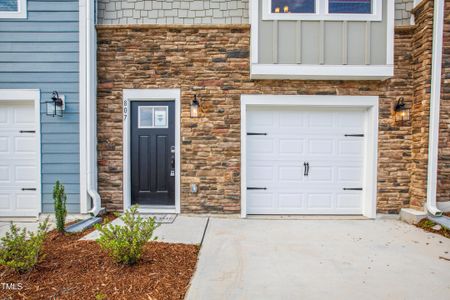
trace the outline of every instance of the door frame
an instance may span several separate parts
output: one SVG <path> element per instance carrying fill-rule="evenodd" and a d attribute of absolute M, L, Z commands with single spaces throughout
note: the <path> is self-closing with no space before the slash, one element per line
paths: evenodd
<path fill-rule="evenodd" d="M 247 192 L 246 187 L 247 186 L 246 179 L 247 174 L 246 169 L 246 153 L 247 125 L 246 121 L 247 117 L 247 108 L 254 106 L 293 106 L 313 108 L 362 108 L 366 110 L 365 124 L 368 136 L 365 142 L 365 151 L 363 179 L 362 212 L 363 216 L 370 218 L 376 218 L 377 180 L 378 137 L 378 122 L 379 100 L 379 96 L 345 96 L 323 95 L 275 95 L 241 95 L 241 218 L 247 217 L 246 196 Z"/>
<path fill-rule="evenodd" d="M 130 125 L 131 114 L 130 110 L 131 108 L 130 101 L 175 101 L 175 206 L 148 206 L 140 207 L 139 211 L 146 213 L 180 213 L 181 164 L 180 145 L 181 109 L 181 103 L 180 99 L 181 93 L 180 89 L 124 89 L 123 92 L 123 206 L 124 210 L 128 209 L 131 205 L 131 123 Z"/>
<path fill-rule="evenodd" d="M 34 105 L 35 123 L 36 144 L 35 146 L 37 150 L 36 153 L 36 162 L 37 166 L 36 175 L 37 180 L 36 183 L 36 191 L 38 198 L 39 203 L 38 208 L 36 212 L 37 217 L 42 211 L 42 188 L 41 167 L 41 129 L 40 106 L 40 89 L 0 89 L 0 101 L 22 102 L 29 101 L 33 101 Z"/>

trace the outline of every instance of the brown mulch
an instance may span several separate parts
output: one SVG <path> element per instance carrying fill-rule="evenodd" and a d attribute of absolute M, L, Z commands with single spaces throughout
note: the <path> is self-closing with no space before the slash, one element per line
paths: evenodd
<path fill-rule="evenodd" d="M 427 219 L 424 219 L 420 221 L 416 226 L 426 231 L 434 233 L 439 234 L 447 238 L 450 238 L 450 230 L 449 230 L 442 226 L 440 230 L 434 230 L 432 227 L 436 225 L 437 223 Z"/>
<path fill-rule="evenodd" d="M 21 275 L 6 269 L 0 265 L 0 282 L 21 284 L 24 288 L 16 290 L 0 289 L 0 299 L 126 299 L 183 299 L 188 287 L 196 266 L 199 247 L 194 245 L 172 244 L 157 242 L 151 242 L 146 245 L 140 262 L 133 266 L 122 266 L 117 264 L 93 241 L 79 241 L 80 238 L 94 229 L 78 234 L 63 235 L 53 231 L 48 236 L 44 245 L 45 258 L 30 273 Z"/>

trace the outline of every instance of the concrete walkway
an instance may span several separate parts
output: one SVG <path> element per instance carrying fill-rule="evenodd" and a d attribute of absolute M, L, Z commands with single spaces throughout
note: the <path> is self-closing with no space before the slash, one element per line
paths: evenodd
<path fill-rule="evenodd" d="M 163 223 L 155 230 L 154 235 L 158 237 L 158 241 L 172 243 L 195 244 L 200 244 L 203 237 L 204 232 L 207 222 L 208 218 L 204 217 L 186 216 L 180 215 L 176 217 L 173 223 Z M 82 240 L 94 240 L 98 238 L 100 234 L 98 231 L 94 231 L 82 238 Z M 119 218 L 110 223 L 112 224 L 120 225 L 124 222 Z"/>
<path fill-rule="evenodd" d="M 450 240 L 393 219 L 361 220 L 272 220 L 250 219 L 225 219 L 211 218 L 200 254 L 199 263 L 186 299 L 199 300 L 232 299 L 412 299 L 448 299 L 450 292 L 450 262 L 439 257 L 450 258 Z"/>

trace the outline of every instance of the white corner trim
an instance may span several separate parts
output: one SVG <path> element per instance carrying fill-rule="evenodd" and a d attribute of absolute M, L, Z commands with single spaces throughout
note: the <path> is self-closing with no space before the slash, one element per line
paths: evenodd
<path fill-rule="evenodd" d="M 429 137 L 428 156 L 427 189 L 427 210 L 433 214 L 440 213 L 436 206 L 437 180 L 438 157 L 439 137 L 440 110 L 441 86 L 442 59 L 443 45 L 444 10 L 444 0 L 435 0 L 434 3 L 433 34 L 432 57 L 431 87 L 430 106 Z"/>
<path fill-rule="evenodd" d="M 328 0 L 315 0 L 316 13 L 271 13 L 271 4 L 272 0 L 262 0 L 262 19 L 265 20 L 327 20 L 342 21 L 346 20 L 351 21 L 382 21 L 382 0 L 372 0 L 372 8 L 373 12 L 370 14 L 335 14 L 329 13 L 328 8 Z"/>
<path fill-rule="evenodd" d="M 16 11 L 0 11 L 0 19 L 5 18 L 9 18 L 13 19 L 20 18 L 27 18 L 27 0 L 18 0 L 18 10 Z"/>
<path fill-rule="evenodd" d="M 88 70 L 87 61 L 87 25 L 85 21 L 87 17 L 86 6 L 86 0 L 80 0 L 79 3 L 79 96 L 79 132 L 80 172 L 79 177 L 80 175 L 80 213 L 85 214 L 88 212 L 89 202 L 88 204 L 89 198 L 87 192 L 87 123 L 87 97 L 88 93 L 87 82 L 87 74 Z"/>
<path fill-rule="evenodd" d="M 241 218 L 247 217 L 246 196 L 246 189 L 247 185 L 246 180 L 246 164 L 247 110 L 249 106 L 298 106 L 322 108 L 333 107 L 346 108 L 362 108 L 367 109 L 366 128 L 368 137 L 365 144 L 366 154 L 364 165 L 363 194 L 363 203 L 362 212 L 365 217 L 372 218 L 376 218 L 377 188 L 377 169 L 378 147 L 378 120 L 379 96 L 344 96 L 300 95 L 241 95 Z"/>
<path fill-rule="evenodd" d="M 143 207 L 140 211 L 144 212 L 163 213 L 180 213 L 181 181 L 181 108 L 181 93 L 180 89 L 124 89 L 123 92 L 123 204 L 124 210 L 131 206 L 131 169 L 130 146 L 130 137 L 131 123 L 130 125 L 131 113 L 130 111 L 131 107 L 130 102 L 135 101 L 175 101 L 175 207 L 170 208 L 158 206 L 153 207 L 149 206 Z"/>
<path fill-rule="evenodd" d="M 34 110 L 36 126 L 35 125 L 36 144 L 35 146 L 37 150 L 36 153 L 36 159 L 37 167 L 36 174 L 37 182 L 36 191 L 38 198 L 39 204 L 39 208 L 37 212 L 36 212 L 38 216 L 42 211 L 42 180 L 41 171 L 42 167 L 41 162 L 42 151 L 41 142 L 41 118 L 40 111 L 41 107 L 40 100 L 40 89 L 0 89 L 0 101 L 34 101 Z"/>
<path fill-rule="evenodd" d="M 317 79 L 340 80 L 382 80 L 387 79 L 393 76 L 394 70 L 393 65 L 322 65 L 270 64 L 251 64 L 251 79 Z"/>
<path fill-rule="evenodd" d="M 387 2 L 386 31 L 387 29 L 386 40 L 387 38 L 386 45 L 386 64 L 389 65 L 393 65 L 394 63 L 394 51 L 395 29 L 395 1 L 390 1 L 388 0 Z"/>

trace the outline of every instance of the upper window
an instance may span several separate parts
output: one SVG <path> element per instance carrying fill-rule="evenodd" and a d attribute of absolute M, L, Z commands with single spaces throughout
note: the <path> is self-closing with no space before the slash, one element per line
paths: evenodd
<path fill-rule="evenodd" d="M 0 0 L 0 18 L 26 18 L 27 15 L 27 11 L 26 7 L 27 3 L 27 0 Z"/>
<path fill-rule="evenodd" d="M 263 0 L 263 20 L 345 20 L 382 21 L 382 0 Z"/>

